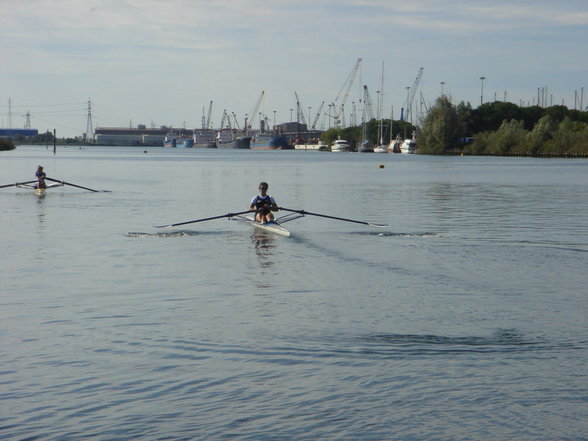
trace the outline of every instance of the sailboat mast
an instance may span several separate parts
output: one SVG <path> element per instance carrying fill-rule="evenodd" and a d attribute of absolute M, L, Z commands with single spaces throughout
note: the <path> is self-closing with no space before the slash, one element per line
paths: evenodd
<path fill-rule="evenodd" d="M 381 86 L 380 89 L 380 101 L 378 110 L 379 124 L 378 128 L 379 134 L 378 139 L 379 137 L 379 145 L 383 145 L 383 119 L 384 97 L 384 62 L 382 62 Z"/>

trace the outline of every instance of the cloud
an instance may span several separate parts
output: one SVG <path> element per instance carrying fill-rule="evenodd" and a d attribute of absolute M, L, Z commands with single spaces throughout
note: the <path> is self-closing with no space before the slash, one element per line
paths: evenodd
<path fill-rule="evenodd" d="M 119 113 L 133 115 L 133 120 L 157 118 L 158 112 L 165 123 L 182 118 L 213 99 L 219 114 L 224 106 L 239 114 L 248 112 L 264 89 L 267 107 L 287 115 L 295 103 L 293 91 L 298 91 L 306 106 L 317 107 L 323 100 L 332 102 L 359 56 L 364 59 L 357 81 L 377 91 L 382 61 L 386 62 L 386 95 L 399 109 L 420 66 L 426 67 L 420 87 L 424 94 L 434 97 L 442 80 L 455 98 L 474 101 L 479 95 L 479 76 L 486 75 L 488 89 L 508 90 L 511 97 L 526 92 L 510 90 L 512 84 L 549 85 L 556 94 L 583 84 L 587 60 L 577 55 L 584 52 L 588 19 L 588 4 L 583 0 L 565 0 L 558 2 L 520 0 L 512 4 L 506 1 L 458 0 L 281 0 L 273 3 L 266 0 L 29 0 L 18 2 L 0 0 L 1 57 L 11 62 L 0 65 L 0 99 L 52 101 L 66 95 L 69 100 L 92 98 Z M 571 72 L 565 84 L 558 72 Z"/>

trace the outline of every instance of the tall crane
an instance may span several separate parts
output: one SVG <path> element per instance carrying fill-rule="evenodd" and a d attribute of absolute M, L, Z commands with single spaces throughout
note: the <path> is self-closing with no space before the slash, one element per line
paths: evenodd
<path fill-rule="evenodd" d="M 358 58 L 354 67 L 345 82 L 335 101 L 331 104 L 333 108 L 334 112 L 333 116 L 335 125 L 340 126 L 341 122 L 344 117 L 344 106 L 347 99 L 355 78 L 361 64 L 362 58 Z"/>
<path fill-rule="evenodd" d="M 412 123 L 412 109 L 413 103 L 419 83 L 421 79 L 423 71 L 423 67 L 421 67 L 418 72 L 417 76 L 412 86 L 409 91 L 409 94 L 407 102 L 406 115 L 406 120 L 408 121 L 410 116 Z"/>
<path fill-rule="evenodd" d="M 232 114 L 235 124 L 235 126 L 239 132 L 241 130 L 239 124 L 238 125 L 238 120 L 236 115 L 233 111 Z"/>
<path fill-rule="evenodd" d="M 316 126 L 317 123 L 321 115 L 322 110 L 324 105 L 324 100 L 319 107 L 319 108 L 313 121 L 311 126 L 311 130 L 315 130 Z"/>
<path fill-rule="evenodd" d="M 367 85 L 363 85 L 364 91 L 364 103 L 363 118 L 364 122 L 370 121 L 375 118 L 374 116 L 373 105 L 368 89 Z"/>
<path fill-rule="evenodd" d="M 209 106 L 208 114 L 208 118 L 205 117 L 205 108 L 203 107 L 202 113 L 202 117 L 201 121 L 202 127 L 203 130 L 207 130 L 210 128 L 210 124 L 212 108 L 212 101 L 211 99 Z"/>
<path fill-rule="evenodd" d="M 305 119 L 303 107 L 296 91 L 295 90 L 295 94 L 297 106 L 297 122 L 301 124 L 307 125 L 306 119 Z M 308 125 L 307 128 L 308 130 Z"/>
<path fill-rule="evenodd" d="M 252 127 L 253 122 L 255 119 L 264 97 L 265 91 L 262 91 L 260 96 L 257 102 L 252 110 L 249 115 L 250 118 L 248 123 L 247 121 L 245 125 L 245 129 L 247 132 L 249 128 Z"/>
<path fill-rule="evenodd" d="M 230 118 L 226 110 L 227 109 L 224 109 L 220 126 L 221 130 L 224 129 L 224 128 L 232 129 Z M 225 126 L 225 121 L 227 125 L 225 128 Z"/>
<path fill-rule="evenodd" d="M 211 100 L 209 104 L 208 114 L 207 116 L 206 125 L 205 129 L 207 130 L 210 129 L 211 123 L 211 117 L 213 101 Z"/>

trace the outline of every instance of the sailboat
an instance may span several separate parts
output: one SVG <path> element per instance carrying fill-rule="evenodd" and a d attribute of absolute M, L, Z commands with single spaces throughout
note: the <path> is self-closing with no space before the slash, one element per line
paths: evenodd
<path fill-rule="evenodd" d="M 383 139 L 383 109 L 384 87 L 384 62 L 382 62 L 382 69 L 381 86 L 378 105 L 378 115 L 379 119 L 377 140 L 378 138 L 378 145 L 374 147 L 372 151 L 376 153 L 384 153 L 388 152 L 388 146 L 384 144 Z"/>

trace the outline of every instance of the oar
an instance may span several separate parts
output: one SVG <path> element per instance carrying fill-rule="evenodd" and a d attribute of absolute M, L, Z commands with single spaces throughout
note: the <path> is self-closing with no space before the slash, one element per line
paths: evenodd
<path fill-rule="evenodd" d="M 71 186 L 83 189 L 94 192 L 99 192 L 99 190 L 96 190 L 78 185 L 64 181 L 60 180 L 53 179 L 48 177 L 46 177 L 47 180 L 55 182 L 60 183 Z"/>
<path fill-rule="evenodd" d="M 361 224 L 377 227 L 387 227 L 387 225 L 368 222 L 350 219 L 321 214 L 309 212 L 304 210 L 295 210 L 282 207 L 279 207 L 280 210 L 283 210 L 301 214 L 304 215 L 309 215 L 327 218 L 337 220 L 356 223 Z"/>
<path fill-rule="evenodd" d="M 157 228 L 164 228 L 178 226 L 183 225 L 200 222 L 223 218 L 228 218 L 247 213 L 248 213 L 252 212 L 250 210 L 239 212 L 233 213 L 229 213 L 222 215 L 205 218 L 199 219 L 183 222 L 165 225 L 155 226 Z"/>
<path fill-rule="evenodd" d="M 14 186 L 24 185 L 34 183 L 38 181 L 36 180 L 31 180 L 33 181 L 19 182 L 12 184 L 0 185 L 0 188 L 4 188 Z"/>

